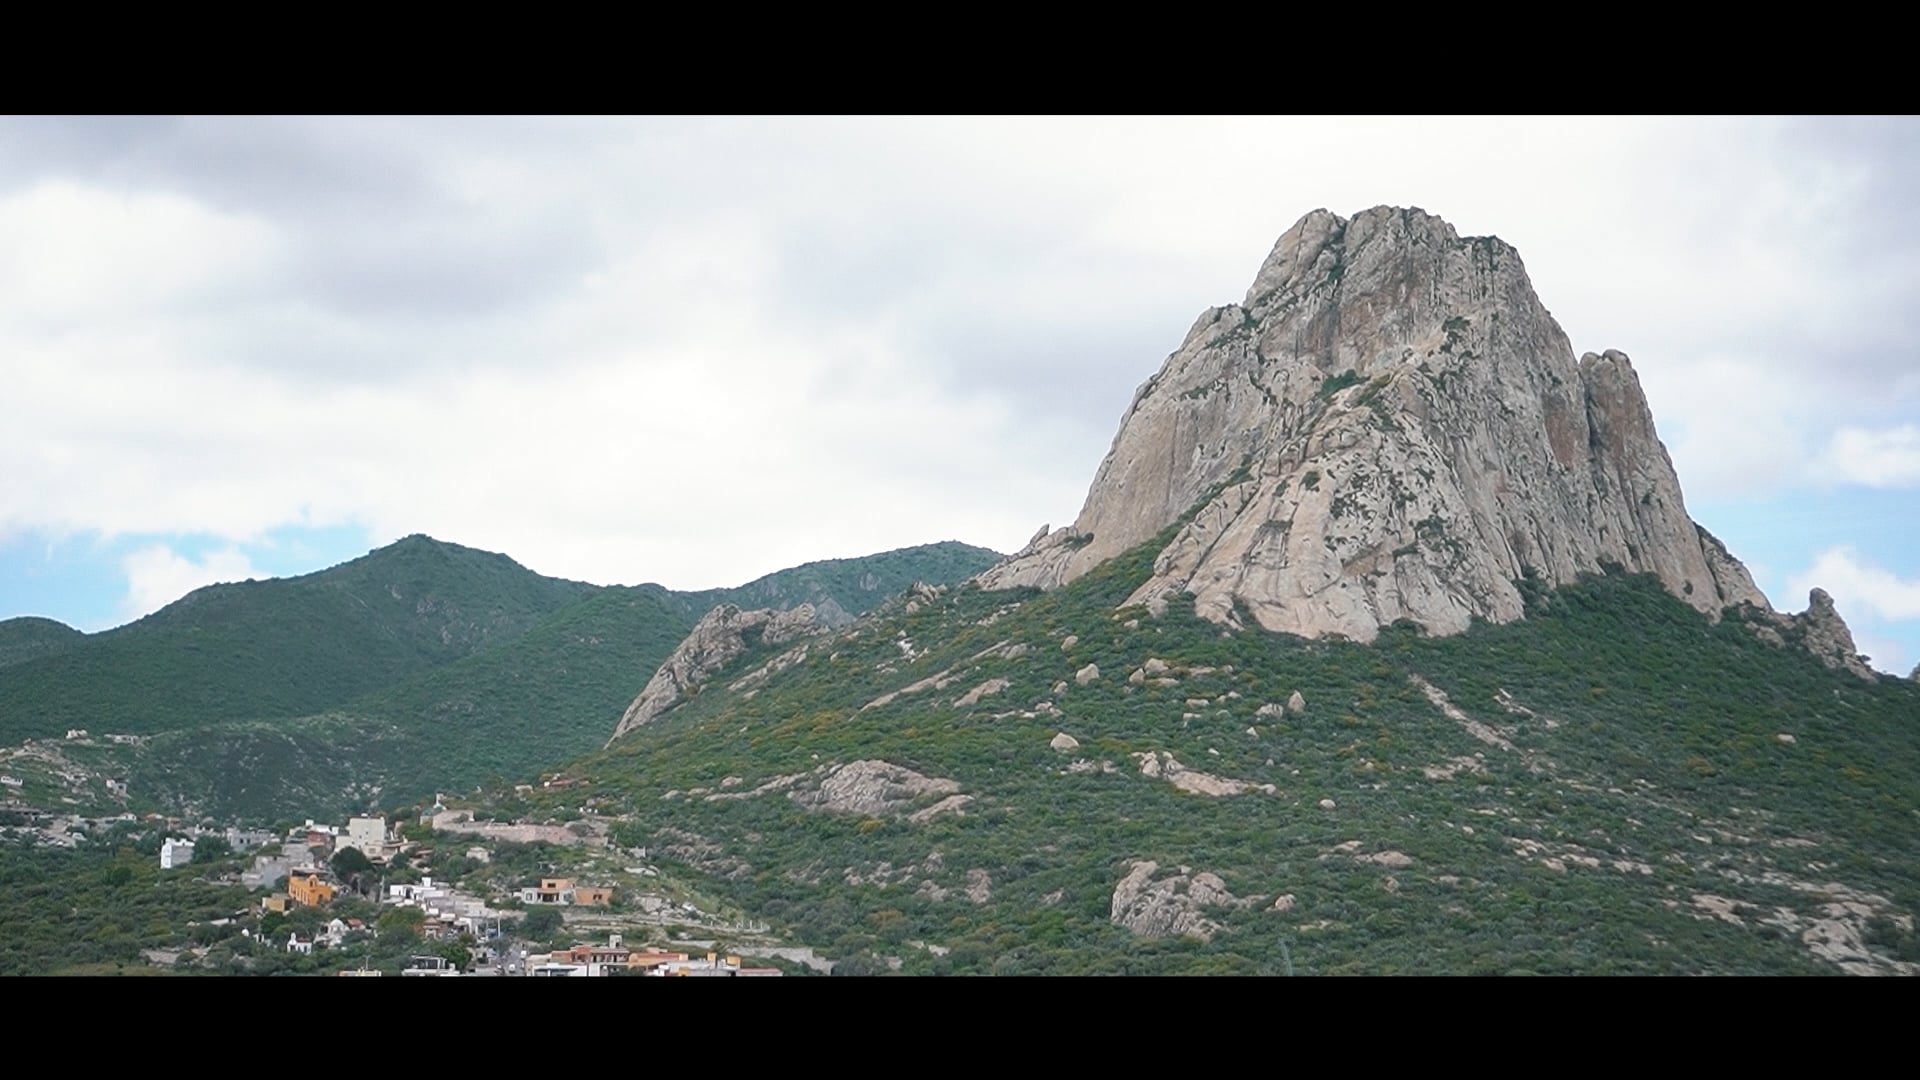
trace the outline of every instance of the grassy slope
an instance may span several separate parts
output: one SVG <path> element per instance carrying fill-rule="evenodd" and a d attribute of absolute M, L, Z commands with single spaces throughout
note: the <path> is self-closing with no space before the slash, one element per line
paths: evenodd
<path fill-rule="evenodd" d="M 59 651 L 85 639 L 86 635 L 80 631 L 51 619 L 36 617 L 20 617 L 0 621 L 0 669 L 40 656 Z"/>
<path fill-rule="evenodd" d="M 509 645 L 451 663 L 322 715 L 287 721 L 233 723 L 171 734 L 152 740 L 131 780 L 134 791 L 180 792 L 214 816 L 274 817 L 298 806 L 301 814 L 344 811 L 374 802 L 391 805 L 492 782 L 530 778 L 539 768 L 560 763 L 602 744 L 618 713 L 692 624 L 663 589 L 611 587 L 566 607 Z"/>
<path fill-rule="evenodd" d="M 528 779 L 602 745 L 622 710 L 701 615 L 718 602 L 781 606 L 830 598 L 848 611 L 861 612 L 915 580 L 950 581 L 977 571 L 998 558 L 993 553 L 956 544 L 940 544 L 784 570 L 737 589 L 680 594 L 655 586 L 597 588 L 545 618 L 509 643 L 436 666 L 305 717 L 234 720 L 161 734 L 132 758 L 134 792 L 161 793 L 163 806 L 179 807 L 182 800 L 217 816 L 271 817 L 327 813 L 429 798 L 439 791 L 464 791 L 482 783 Z"/>
<path fill-rule="evenodd" d="M 786 608 L 830 599 L 850 615 L 863 615 L 918 581 L 939 585 L 961 581 L 990 567 L 1003 557 L 994 551 L 951 541 L 891 551 L 882 555 L 815 562 L 771 574 L 739 587 L 683 594 L 697 617 L 718 604 L 731 603 L 746 609 L 770 607 Z"/>
<path fill-rule="evenodd" d="M 185 948 L 194 945 L 192 923 L 228 917 L 245 910 L 250 898 L 240 886 L 210 884 L 192 869 L 161 871 L 154 856 L 133 851 L 39 849 L 0 844 L 0 896 L 6 897 L 7 918 L 0 920 L 0 975 L 152 973 L 140 955 L 143 948 Z"/>
<path fill-rule="evenodd" d="M 1889 679 L 1870 685 L 1760 644 L 1731 620 L 1714 626 L 1646 578 L 1606 577 L 1556 592 L 1527 620 L 1436 641 L 1392 631 L 1371 647 L 1222 630 L 1179 611 L 1129 628 L 1112 611 L 1150 567 L 1151 544 L 1056 593 L 1025 598 L 963 589 L 912 616 L 895 609 L 773 679 L 749 701 L 715 689 L 575 769 L 633 819 L 628 838 L 671 848 L 675 830 L 698 833 L 745 866 L 687 854 L 728 897 L 825 950 L 903 955 L 909 971 L 1034 972 L 1350 972 L 1833 972 L 1800 939 L 1847 888 L 1884 899 L 1883 913 L 1920 909 L 1920 686 Z M 918 824 L 809 815 L 779 794 L 716 803 L 672 795 L 737 775 L 740 789 L 826 763 L 876 757 L 959 782 L 977 800 L 965 815 Z M 1215 872 L 1252 906 L 1208 911 L 1226 929 L 1211 941 L 1137 939 L 1109 923 L 1112 889 L 1133 858 Z M 1140 775 L 1132 753 L 1169 750 L 1188 767 L 1277 786 L 1278 794 L 1206 799 Z M 1168 687 L 1128 685 L 1125 675 L 1149 656 L 1224 669 Z M 1886 958 L 1920 961 L 1920 941 L 1883 914 L 1855 927 Z M 1441 713 L 1410 681 L 1417 674 L 1514 747 L 1490 746 Z M 878 695 L 958 663 L 954 684 L 862 711 Z M 1013 684 L 970 710 L 950 702 L 990 676 Z M 1005 639 L 1030 645 L 1026 656 L 967 664 L 966 657 Z M 1334 849 L 1353 839 L 1362 853 L 1402 851 L 1412 864 L 1389 868 Z M 1300 690 L 1306 714 L 1277 721 L 1256 711 Z M 993 890 L 985 905 L 964 898 L 968 870 L 985 871 Z M 1486 771 L 1433 779 L 1424 769 L 1470 758 Z M 1696 897 L 1736 899 L 1735 922 L 1713 917 Z M 1070 757 L 1114 763 L 1115 772 L 1065 773 Z M 1064 716 L 1000 716 L 1051 699 Z M 1057 730 L 1081 740 L 1072 756 L 1047 749 Z M 1102 677 L 1080 688 L 1072 674 L 1096 662 Z M 903 663 L 899 635 L 930 651 Z M 916 939 L 951 949 L 941 958 L 903 944 Z"/>
<path fill-rule="evenodd" d="M 413 536 L 341 566 L 303 577 L 205 587 L 139 621 L 7 668 L 0 680 L 0 743 L 55 734 L 70 728 L 148 733 L 196 727 L 219 721 L 302 715 L 329 708 L 513 637 L 594 586 L 541 577 L 502 556 Z"/>

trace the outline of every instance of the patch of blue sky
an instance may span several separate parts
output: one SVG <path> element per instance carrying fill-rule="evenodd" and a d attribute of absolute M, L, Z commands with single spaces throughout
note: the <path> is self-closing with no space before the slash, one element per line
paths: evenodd
<path fill-rule="evenodd" d="M 1777 610 L 1799 612 L 1807 608 L 1807 587 L 1818 586 L 1833 594 L 1838 610 L 1855 634 L 1856 642 L 1880 670 L 1904 675 L 1920 657 L 1920 614 L 1905 597 L 1920 588 L 1920 546 L 1914 543 L 1915 527 L 1920 524 L 1920 493 L 1848 486 L 1824 490 L 1801 490 L 1764 500 L 1708 501 L 1688 505 L 1696 521 L 1715 534 L 1753 573 L 1756 582 Z M 1840 550 L 1839 558 L 1822 558 Z"/>
<path fill-rule="evenodd" d="M 24 531 L 0 540 L 0 619 L 22 616 L 45 616 L 90 633 L 115 627 L 179 598 L 165 583 L 178 580 L 180 596 L 193 588 L 232 576 L 234 564 L 247 567 L 240 576 L 289 577 L 318 571 L 366 554 L 374 545 L 367 529 L 356 524 L 324 527 L 286 526 L 269 531 L 257 540 L 241 542 L 207 534 L 138 533 L 109 536 L 95 532 L 59 535 L 39 530 Z M 155 553 L 163 555 L 172 573 L 158 581 L 135 581 L 141 555 L 150 566 Z M 150 592 L 156 585 L 166 591 L 158 595 Z"/>

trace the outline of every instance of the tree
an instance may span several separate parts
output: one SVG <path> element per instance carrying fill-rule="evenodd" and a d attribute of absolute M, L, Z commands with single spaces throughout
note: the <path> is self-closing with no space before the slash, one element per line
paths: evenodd
<path fill-rule="evenodd" d="M 376 933 L 382 940 L 389 940 L 400 937 L 418 937 L 419 927 L 425 922 L 425 914 L 419 908 L 405 907 L 396 907 L 383 912 L 376 923 Z"/>
<path fill-rule="evenodd" d="M 370 859 L 356 847 L 347 846 L 339 849 L 332 858 L 330 865 L 337 878 L 344 882 L 351 882 L 358 891 L 364 891 L 360 886 L 361 876 L 375 869 Z"/>
<path fill-rule="evenodd" d="M 234 853 L 230 844 L 223 836 L 203 834 L 195 840 L 192 858 L 192 863 L 209 863 L 231 858 Z"/>
<path fill-rule="evenodd" d="M 458 941 L 448 941 L 440 944 L 435 951 L 439 955 L 445 958 L 456 969 L 464 971 L 470 966 L 472 957 L 470 949 Z"/>
<path fill-rule="evenodd" d="M 520 934 L 531 941 L 549 941 L 562 930 L 564 921 L 560 912 L 553 907 L 535 907 L 527 911 L 520 924 Z"/>

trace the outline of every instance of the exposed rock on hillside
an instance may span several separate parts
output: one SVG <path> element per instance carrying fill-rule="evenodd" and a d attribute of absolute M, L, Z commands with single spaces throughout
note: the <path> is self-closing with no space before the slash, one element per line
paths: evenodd
<path fill-rule="evenodd" d="M 1776 647 L 1786 648 L 1790 641 L 1795 642 L 1830 668 L 1842 669 L 1871 682 L 1879 677 L 1858 652 L 1849 628 L 1837 611 L 1830 594 L 1816 587 L 1810 591 L 1807 611 L 1796 615 L 1761 610 L 1749 625 L 1760 640 Z"/>
<path fill-rule="evenodd" d="M 1178 789 L 1189 793 L 1212 797 L 1226 797 L 1257 790 L 1273 795 L 1277 789 L 1271 784 L 1258 784 L 1242 780 L 1221 777 L 1189 768 L 1176 760 L 1170 752 L 1137 752 L 1132 756 L 1139 762 L 1141 774 L 1149 778 L 1164 779 Z"/>
<path fill-rule="evenodd" d="M 652 721 L 685 698 L 701 684 L 756 644 L 775 645 L 826 630 L 816 619 L 813 605 L 804 604 L 786 611 L 767 609 L 744 611 L 730 604 L 714 608 L 695 625 L 688 637 L 677 646 L 624 713 L 609 742 Z"/>
<path fill-rule="evenodd" d="M 881 760 L 860 760 L 848 763 L 823 765 L 810 771 L 777 776 L 748 790 L 716 791 L 698 787 L 683 794 L 702 796 L 708 803 L 750 799 L 783 790 L 794 803 L 808 810 L 870 817 L 903 816 L 917 824 L 946 813 L 957 813 L 974 800 L 971 795 L 959 794 L 960 783 L 950 779 L 936 778 Z M 934 795 L 945 796 L 908 814 L 908 809 Z M 733 786 L 730 781 L 722 781 L 721 788 Z"/>
<path fill-rule="evenodd" d="M 1379 628 L 1404 617 L 1439 635 L 1461 632 L 1474 617 L 1505 623 L 1523 615 L 1522 580 L 1558 586 L 1610 564 L 1655 574 L 1676 597 L 1717 618 L 1728 605 L 1767 605 L 1745 568 L 1691 519 L 1632 365 L 1620 351 L 1575 356 L 1565 334 L 1538 300 L 1516 250 L 1494 237 L 1465 237 L 1421 210 L 1380 207 L 1346 218 L 1315 210 L 1280 237 L 1242 303 L 1206 311 L 1158 373 L 1139 389 L 1074 524 L 1047 533 L 977 579 L 986 588 L 1063 585 L 1196 511 L 1156 560 L 1153 577 L 1127 600 L 1156 607 L 1189 591 L 1203 617 L 1235 626 L 1247 614 L 1268 630 L 1372 640 Z"/>
<path fill-rule="evenodd" d="M 1001 677 L 984 681 L 953 702 L 954 708 L 967 708 L 976 704 L 983 698 L 997 693 L 1011 685 L 1010 681 Z"/>
<path fill-rule="evenodd" d="M 822 811 L 878 817 L 899 813 L 925 795 L 935 794 L 949 797 L 936 804 L 952 810 L 971 800 L 952 801 L 961 786 L 951 779 L 931 778 L 907 768 L 876 760 L 861 760 L 816 771 L 817 782 L 797 785 L 788 796 L 801 806 Z"/>
<path fill-rule="evenodd" d="M 1154 938 L 1191 936 L 1207 942 L 1221 927 L 1202 913 L 1208 907 L 1243 907 L 1254 901 L 1235 897 L 1216 874 L 1205 871 L 1189 876 L 1188 868 L 1157 881 L 1152 879 L 1160 864 L 1153 861 L 1134 861 L 1113 892 L 1110 921 L 1140 937 Z"/>

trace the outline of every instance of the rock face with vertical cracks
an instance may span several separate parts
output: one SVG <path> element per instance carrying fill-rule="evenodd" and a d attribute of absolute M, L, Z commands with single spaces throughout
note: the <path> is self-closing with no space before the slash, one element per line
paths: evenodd
<path fill-rule="evenodd" d="M 1502 623 L 1522 617 L 1522 580 L 1560 586 L 1611 564 L 1656 575 L 1675 596 L 1716 619 L 1731 605 L 1771 610 L 1745 567 L 1691 518 L 1633 367 L 1621 351 L 1575 355 L 1566 336 L 1536 295 L 1516 249 L 1493 237 L 1461 237 L 1444 221 L 1417 209 L 1378 207 L 1345 219 L 1323 210 L 1306 215 L 1278 240 L 1242 302 L 1204 312 L 1181 345 L 1137 392 L 1074 524 L 1050 531 L 976 579 L 986 588 L 1059 587 L 1191 514 L 1156 560 L 1151 578 L 1127 600 L 1160 610 L 1168 598 L 1191 592 L 1202 617 L 1233 626 L 1249 618 L 1266 630 L 1371 641 L 1380 628 L 1404 617 L 1439 635 L 1464 631 L 1474 617 Z"/>

